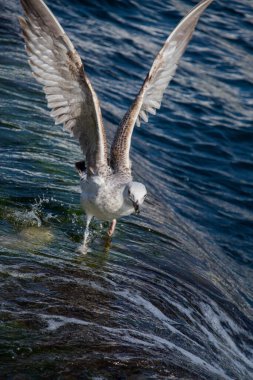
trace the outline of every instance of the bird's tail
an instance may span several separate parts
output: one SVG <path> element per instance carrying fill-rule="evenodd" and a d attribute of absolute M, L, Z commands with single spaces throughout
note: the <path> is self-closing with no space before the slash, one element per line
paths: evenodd
<path fill-rule="evenodd" d="M 81 161 L 79 161 L 75 163 L 75 166 L 81 178 L 82 177 L 86 174 L 86 168 L 85 161 L 83 160 Z"/>

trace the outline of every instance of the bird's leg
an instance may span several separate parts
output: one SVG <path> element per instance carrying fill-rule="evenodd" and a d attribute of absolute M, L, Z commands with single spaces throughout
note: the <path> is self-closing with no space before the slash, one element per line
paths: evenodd
<path fill-rule="evenodd" d="M 117 221 L 118 220 L 114 219 L 113 220 L 108 231 L 108 235 L 110 238 L 113 234 L 114 233 Z"/>
<path fill-rule="evenodd" d="M 83 243 L 78 250 L 80 252 L 84 254 L 86 254 L 88 250 L 88 245 L 87 245 L 89 234 L 89 225 L 91 221 L 93 216 L 88 214 L 86 217 L 86 226 L 84 234 L 84 238 Z"/>
<path fill-rule="evenodd" d="M 110 227 L 107 233 L 107 237 L 105 239 L 105 250 L 106 254 L 108 254 L 110 249 L 111 243 L 111 238 L 115 230 L 116 225 L 117 221 L 116 219 L 113 219 L 111 225 L 110 223 Z"/>
<path fill-rule="evenodd" d="M 89 215 L 87 215 L 86 220 L 86 226 L 84 234 L 84 240 L 83 245 L 85 246 L 87 242 L 89 234 L 89 225 L 91 221 L 93 216 Z"/>

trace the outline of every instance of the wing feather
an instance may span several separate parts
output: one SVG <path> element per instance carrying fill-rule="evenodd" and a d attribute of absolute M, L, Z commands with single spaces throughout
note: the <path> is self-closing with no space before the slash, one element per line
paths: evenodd
<path fill-rule="evenodd" d="M 86 157 L 87 167 L 91 173 L 97 173 L 107 167 L 107 147 L 101 112 L 99 102 L 90 82 L 85 73 L 81 59 L 71 42 L 54 16 L 42 0 L 21 0 L 21 4 L 24 10 L 24 17 L 20 17 L 19 19 L 25 41 L 27 53 L 29 57 L 29 64 L 37 81 L 43 85 L 43 89 L 46 95 L 48 106 L 52 110 L 50 114 L 55 120 L 55 124 L 59 124 L 64 123 L 64 128 L 78 139 L 82 150 Z"/>
<path fill-rule="evenodd" d="M 184 52 L 191 38 L 198 21 L 204 10 L 210 5 L 213 0 L 203 0 L 197 4 L 179 24 L 170 35 L 162 48 L 156 57 L 150 70 L 144 82 L 140 91 L 129 110 L 124 117 L 117 131 L 111 150 L 111 164 L 115 171 L 131 171 L 129 155 L 132 134 L 135 124 L 139 127 L 142 121 L 147 122 L 149 113 L 155 115 L 156 110 L 160 108 L 164 92 L 175 73 L 180 59 Z"/>

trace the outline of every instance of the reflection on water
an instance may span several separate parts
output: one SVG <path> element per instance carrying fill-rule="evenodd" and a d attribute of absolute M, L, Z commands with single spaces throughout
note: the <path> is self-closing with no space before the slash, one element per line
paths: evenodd
<path fill-rule="evenodd" d="M 135 177 L 147 184 L 149 196 L 141 215 L 120 220 L 109 250 L 105 235 L 107 224 L 94 221 L 92 227 L 91 251 L 86 257 L 75 252 L 83 237 L 83 218 L 79 205 L 78 179 L 73 163 L 81 158 L 78 145 L 49 119 L 41 89 L 31 77 L 16 17 L 19 12 L 16 0 L 2 1 L 0 42 L 2 50 L 0 66 L 1 116 L 0 236 L 1 256 L 0 270 L 1 282 L 1 373 L 4 378 L 13 378 L 17 375 L 25 378 L 142 379 L 253 379 L 252 272 L 252 81 L 252 4 L 247 0 L 225 3 L 217 0 L 204 15 L 165 99 L 161 111 L 148 125 L 135 131 L 132 152 Z M 87 71 L 101 100 L 108 134 L 112 136 L 119 121 L 130 104 L 168 32 L 193 3 L 189 1 L 170 1 L 168 5 L 158 0 L 146 3 L 103 1 L 99 4 L 87 1 L 48 0 L 48 4 L 59 17 L 85 61 Z"/>

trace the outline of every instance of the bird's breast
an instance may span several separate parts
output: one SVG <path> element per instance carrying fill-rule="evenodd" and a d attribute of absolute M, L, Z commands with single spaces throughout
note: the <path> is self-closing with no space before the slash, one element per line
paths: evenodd
<path fill-rule="evenodd" d="M 110 220 L 119 218 L 121 216 L 130 214 L 134 211 L 132 205 L 126 205 L 124 201 L 123 192 L 123 187 L 118 186 L 114 186 L 114 184 L 109 182 L 97 180 L 96 178 L 91 180 L 93 181 L 87 180 L 85 183 L 81 184 L 81 204 L 84 209 L 86 213 L 92 215 L 101 220 Z"/>

